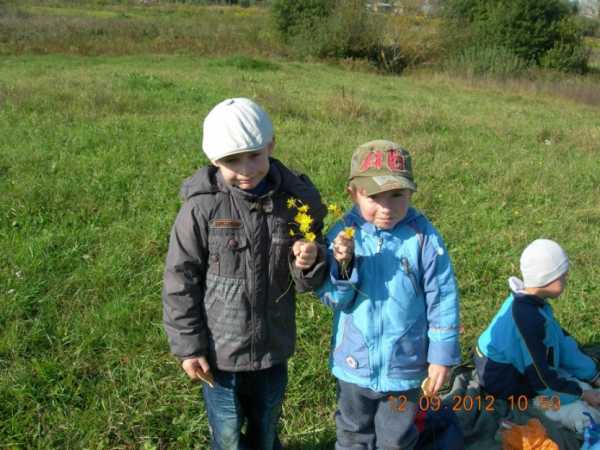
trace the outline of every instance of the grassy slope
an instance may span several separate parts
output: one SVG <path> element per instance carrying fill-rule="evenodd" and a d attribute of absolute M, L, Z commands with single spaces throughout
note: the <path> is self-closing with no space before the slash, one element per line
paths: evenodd
<path fill-rule="evenodd" d="M 272 115 L 278 136 L 277 156 L 291 166 L 309 173 L 327 201 L 346 201 L 343 190 L 349 155 L 357 144 L 380 136 L 395 140 L 412 150 L 419 191 L 414 202 L 431 218 L 446 238 L 462 290 L 463 347 L 465 354 L 505 296 L 507 276 L 517 273 L 519 253 L 527 242 L 541 235 L 559 240 L 571 256 L 573 267 L 569 290 L 555 305 L 562 324 L 584 343 L 600 341 L 597 296 L 599 282 L 600 172 L 598 168 L 600 133 L 597 109 L 542 95 L 514 93 L 470 85 L 442 77 L 387 77 L 346 71 L 325 65 L 259 61 L 238 57 L 216 59 L 185 56 L 72 57 L 56 56 L 5 57 L 0 65 L 0 301 L 0 446 L 31 448 L 137 448 L 145 445 L 166 448 L 206 448 L 207 428 L 197 386 L 190 385 L 169 354 L 161 326 L 160 286 L 168 232 L 179 205 L 177 191 L 182 180 L 204 162 L 199 150 L 201 119 L 216 102 L 227 96 L 249 96 L 258 99 Z M 331 314 L 307 295 L 298 300 L 298 352 L 290 363 L 290 385 L 284 411 L 284 438 L 299 448 L 329 448 L 333 434 L 334 384 L 326 369 Z"/>

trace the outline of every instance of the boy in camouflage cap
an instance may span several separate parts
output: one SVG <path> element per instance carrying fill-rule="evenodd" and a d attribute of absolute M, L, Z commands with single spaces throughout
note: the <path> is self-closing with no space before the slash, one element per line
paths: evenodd
<path fill-rule="evenodd" d="M 330 277 L 317 291 L 323 302 L 335 310 L 333 329 L 331 367 L 338 384 L 338 403 L 336 415 L 336 450 L 377 448 L 394 449 L 410 449 L 416 445 L 418 435 L 414 422 L 420 386 L 427 377 L 427 395 L 435 395 L 448 376 L 449 367 L 460 362 L 458 292 L 452 267 L 442 238 L 426 217 L 410 205 L 411 195 L 418 189 L 413 178 L 410 153 L 394 143 L 382 139 L 360 145 L 352 157 L 348 191 L 355 205 L 329 232 Z M 461 448 L 459 443 L 450 448 Z"/>

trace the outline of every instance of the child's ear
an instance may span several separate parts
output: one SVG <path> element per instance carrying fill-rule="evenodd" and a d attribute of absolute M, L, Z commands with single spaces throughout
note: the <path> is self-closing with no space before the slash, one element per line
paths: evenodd
<path fill-rule="evenodd" d="M 267 146 L 267 152 L 268 156 L 272 156 L 273 151 L 275 147 L 275 136 L 273 136 L 272 140 Z"/>
<path fill-rule="evenodd" d="M 350 185 L 348 185 L 346 189 L 347 192 L 351 198 L 353 202 L 356 202 L 356 189 L 354 186 Z"/>

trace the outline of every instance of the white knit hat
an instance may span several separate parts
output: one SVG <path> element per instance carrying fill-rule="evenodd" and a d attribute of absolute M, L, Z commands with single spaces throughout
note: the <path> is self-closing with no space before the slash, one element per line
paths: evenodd
<path fill-rule="evenodd" d="M 245 152 L 259 150 L 270 144 L 273 139 L 273 128 L 271 120 L 268 115 L 261 107 L 251 100 L 246 98 L 231 98 L 223 101 L 215 106 L 205 118 L 203 126 L 203 138 L 202 147 L 205 154 L 212 162 L 227 156 Z"/>
<path fill-rule="evenodd" d="M 558 278 L 568 271 L 569 267 L 569 261 L 567 256 L 563 249 L 554 241 L 546 239 L 537 239 L 527 246 L 523 252 L 520 259 L 520 267 L 523 277 L 523 282 L 525 287 L 540 287 L 545 286 Z"/>

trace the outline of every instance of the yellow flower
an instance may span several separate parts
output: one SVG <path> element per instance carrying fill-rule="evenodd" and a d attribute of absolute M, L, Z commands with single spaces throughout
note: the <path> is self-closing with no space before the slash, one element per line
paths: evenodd
<path fill-rule="evenodd" d="M 299 225 L 299 231 L 302 233 L 306 233 L 310 232 L 310 223 L 309 223 L 304 222 Z"/>
<path fill-rule="evenodd" d="M 304 239 L 311 242 L 315 241 L 316 237 L 315 233 L 311 232 L 308 232 L 304 234 Z"/>
<path fill-rule="evenodd" d="M 297 208 L 300 213 L 307 213 L 309 209 L 309 206 L 307 205 L 303 205 Z"/>
<path fill-rule="evenodd" d="M 291 229 L 289 230 L 289 234 L 292 238 L 293 237 L 295 236 L 295 232 Z"/>
<path fill-rule="evenodd" d="M 355 233 L 355 229 L 352 227 L 345 227 L 343 231 L 345 236 L 349 239 L 351 239 L 354 237 Z"/>
<path fill-rule="evenodd" d="M 294 218 L 294 221 L 301 226 L 304 224 L 308 226 L 312 224 L 313 220 L 311 216 L 310 215 L 303 212 L 299 212 Z"/>
<path fill-rule="evenodd" d="M 338 217 L 342 215 L 342 211 L 340 207 L 337 204 L 333 203 L 334 204 L 329 204 L 327 207 L 329 213 L 333 215 L 334 217 Z"/>
<path fill-rule="evenodd" d="M 287 199 L 287 208 L 290 209 L 296 207 L 297 201 L 295 198 L 291 197 Z"/>

